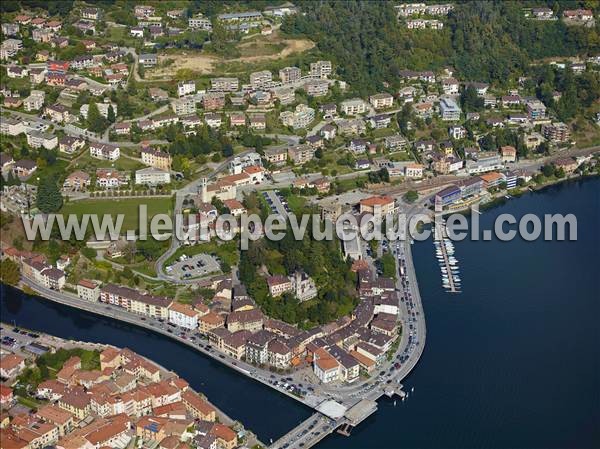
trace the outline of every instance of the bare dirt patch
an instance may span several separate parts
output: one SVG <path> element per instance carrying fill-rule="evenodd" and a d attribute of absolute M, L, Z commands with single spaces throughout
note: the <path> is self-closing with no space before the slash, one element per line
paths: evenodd
<path fill-rule="evenodd" d="M 241 42 L 238 46 L 242 56 L 235 58 L 225 58 L 203 52 L 185 51 L 174 53 L 164 53 L 158 55 L 158 67 L 146 70 L 146 79 L 163 79 L 175 76 L 179 70 L 190 70 L 199 74 L 208 74 L 213 73 L 216 66 L 221 63 L 248 62 L 254 63 L 271 60 L 284 58 L 293 54 L 307 51 L 315 47 L 315 43 L 307 39 L 282 39 L 277 32 L 269 36 L 259 36 Z"/>
<path fill-rule="evenodd" d="M 276 35 L 266 39 L 257 40 L 241 43 L 238 47 L 242 53 L 241 57 L 225 61 L 232 62 L 238 61 L 245 62 L 259 62 L 262 60 L 268 60 L 284 58 L 295 53 L 300 53 L 311 49 L 315 46 L 314 42 L 307 39 L 283 39 Z"/>
<path fill-rule="evenodd" d="M 185 51 L 178 53 L 167 53 L 158 55 L 158 67 L 147 71 L 149 78 L 161 78 L 174 76 L 180 70 L 190 70 L 202 74 L 212 73 L 215 64 L 221 61 L 221 58 L 204 53 L 198 52 Z M 171 61 L 168 65 L 164 64 Z"/>

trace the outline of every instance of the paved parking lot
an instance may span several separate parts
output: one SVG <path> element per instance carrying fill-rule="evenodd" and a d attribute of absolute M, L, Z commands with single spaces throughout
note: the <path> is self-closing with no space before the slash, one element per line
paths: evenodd
<path fill-rule="evenodd" d="M 264 191 L 262 194 L 270 207 L 273 214 L 278 214 L 285 218 L 287 217 L 290 212 L 290 210 L 285 200 L 281 194 L 276 190 L 272 190 L 268 191 Z"/>
<path fill-rule="evenodd" d="M 183 260 L 179 260 L 170 266 L 166 267 L 166 273 L 179 279 L 190 279 L 206 275 L 210 273 L 220 271 L 220 266 L 217 260 L 212 256 L 208 254 L 199 254 L 187 257 Z"/>

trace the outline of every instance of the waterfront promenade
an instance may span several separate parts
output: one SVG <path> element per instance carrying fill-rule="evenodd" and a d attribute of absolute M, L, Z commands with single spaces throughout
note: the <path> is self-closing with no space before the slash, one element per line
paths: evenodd
<path fill-rule="evenodd" d="M 102 303 L 83 301 L 73 294 L 48 289 L 25 277 L 22 278 L 22 283 L 41 296 L 58 303 L 139 326 L 171 338 L 196 350 L 224 364 L 230 368 L 263 384 L 315 410 L 314 414 L 271 445 L 273 449 L 283 449 L 296 446 L 309 447 L 313 446 L 326 436 L 342 426 L 355 427 L 377 410 L 376 401 L 385 395 L 391 397 L 395 394 L 402 395 L 401 382 L 417 364 L 424 348 L 426 335 L 424 313 L 411 254 L 410 241 L 398 242 L 397 257 L 403 261 L 406 267 L 404 275 L 398 272 L 396 288 L 407 298 L 399 304 L 403 330 L 398 348 L 391 358 L 378 367 L 379 373 L 349 385 L 315 385 L 315 392 L 310 392 L 305 396 L 296 396 L 282 387 L 275 384 L 274 380 L 283 380 L 285 375 L 280 376 L 258 368 L 214 350 L 205 342 L 192 341 L 189 337 L 195 333 L 182 330 L 175 333 L 158 320 L 133 314 L 118 307 Z M 409 319 L 412 315 L 413 333 L 419 337 L 418 345 L 409 339 Z M 407 358 L 398 368 L 394 367 L 404 354 Z"/>

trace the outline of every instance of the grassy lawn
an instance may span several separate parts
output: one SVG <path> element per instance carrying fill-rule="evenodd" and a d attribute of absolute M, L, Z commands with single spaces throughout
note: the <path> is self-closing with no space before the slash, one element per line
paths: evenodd
<path fill-rule="evenodd" d="M 368 180 L 367 176 L 365 175 L 366 176 L 361 176 L 353 178 L 348 179 L 344 179 L 338 180 L 336 181 L 338 185 L 339 190 L 343 191 L 343 192 L 347 191 L 352 190 L 358 187 L 357 183 L 362 182 L 367 182 Z"/>
<path fill-rule="evenodd" d="M 287 198 L 288 204 L 291 210 L 296 214 L 300 214 L 304 207 L 306 203 L 306 198 L 304 198 L 300 196 L 291 194 L 292 195 L 287 196 Z"/>
<path fill-rule="evenodd" d="M 114 168 L 120 170 L 129 171 L 145 167 L 142 163 L 136 160 L 123 156 L 113 163 L 114 162 L 100 160 L 93 158 L 86 152 L 73 163 L 73 168 L 78 168 L 84 170 L 93 171 L 97 168 Z"/>
<path fill-rule="evenodd" d="M 396 134 L 399 130 L 389 127 L 387 128 L 376 129 L 372 130 L 372 136 L 375 138 L 381 138 Z"/>
<path fill-rule="evenodd" d="M 25 386 L 37 387 L 38 384 L 48 379 L 53 379 L 70 357 L 75 356 L 80 357 L 82 370 L 100 370 L 100 352 L 78 348 L 67 350 L 62 348 L 53 353 L 47 353 L 36 359 L 35 365 L 29 367 L 18 377 L 18 381 L 21 387 L 15 392 L 25 400 L 24 404 L 30 406 L 27 402 L 31 401 L 34 408 L 38 405 L 24 394 Z"/>
<path fill-rule="evenodd" d="M 46 165 L 45 167 L 41 167 L 37 169 L 30 179 L 29 182 L 36 185 L 39 183 L 39 179 L 50 177 L 54 177 L 56 179 L 61 179 L 64 177 L 66 169 L 69 163 L 65 160 L 57 159 L 55 163 L 51 165 Z"/>
<path fill-rule="evenodd" d="M 27 407 L 32 409 L 36 409 L 40 407 L 40 403 L 29 397 L 25 397 L 25 396 L 20 395 L 16 397 L 18 402 L 19 403 Z"/>
<path fill-rule="evenodd" d="M 61 211 L 63 215 L 76 214 L 79 218 L 84 214 L 97 214 L 101 216 L 107 214 L 113 217 L 121 213 L 124 217 L 122 227 L 122 231 L 133 230 L 137 230 L 139 222 L 139 205 L 147 205 L 148 224 L 154 215 L 162 213 L 171 214 L 173 207 L 171 198 L 133 198 L 131 199 L 93 199 L 70 202 L 64 205 Z"/>
<path fill-rule="evenodd" d="M 129 34 L 129 27 L 107 27 L 106 32 L 106 36 L 99 38 L 99 41 L 106 42 L 106 43 L 123 41 L 124 44 L 131 47 L 135 47 L 138 42 L 136 39 Z"/>
<path fill-rule="evenodd" d="M 390 153 L 388 158 L 392 161 L 397 161 L 395 162 L 402 161 L 411 161 L 413 160 L 412 155 L 405 151 L 400 151 L 398 152 Z"/>

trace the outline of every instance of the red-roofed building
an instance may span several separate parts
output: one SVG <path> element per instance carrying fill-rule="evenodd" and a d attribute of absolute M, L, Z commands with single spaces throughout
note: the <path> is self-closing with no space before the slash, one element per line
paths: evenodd
<path fill-rule="evenodd" d="M 0 374 L 2 377 L 9 378 L 19 374 L 25 367 L 25 359 L 18 355 L 14 354 L 10 354 L 5 356 L 0 359 Z"/>
<path fill-rule="evenodd" d="M 375 196 L 361 200 L 359 204 L 360 208 L 360 213 L 367 213 L 371 214 L 375 216 L 381 216 L 389 214 L 395 212 L 395 202 L 393 197 L 385 196 Z"/>
<path fill-rule="evenodd" d="M 0 385 L 0 407 L 4 408 L 8 408 L 12 403 L 14 399 L 12 387 L 11 389 L 9 386 L 4 385 Z"/>

